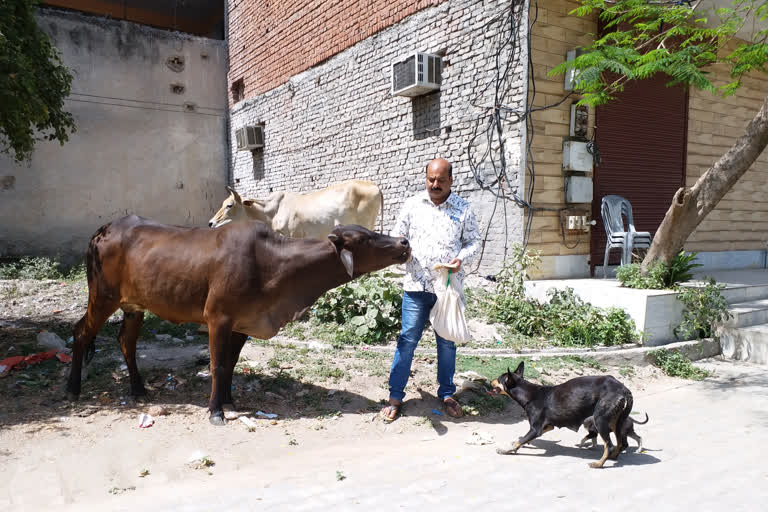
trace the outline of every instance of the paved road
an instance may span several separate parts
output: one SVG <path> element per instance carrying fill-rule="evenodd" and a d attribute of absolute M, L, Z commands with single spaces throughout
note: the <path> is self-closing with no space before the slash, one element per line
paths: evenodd
<path fill-rule="evenodd" d="M 470 511 L 478 507 L 500 507 L 504 510 L 630 511 L 634 510 L 675 511 L 765 511 L 768 490 L 768 368 L 741 363 L 709 362 L 719 376 L 704 382 L 678 381 L 662 389 L 635 393 L 635 411 L 649 412 L 650 422 L 637 428 L 648 451 L 623 455 L 617 463 L 608 462 L 603 470 L 588 469 L 587 463 L 598 458 L 602 449 L 585 450 L 574 447 L 583 434 L 560 429 L 546 434 L 533 448 L 523 448 L 518 456 L 497 456 L 495 446 L 470 446 L 463 443 L 470 431 L 480 428 L 506 442 L 525 432 L 527 424 L 446 424 L 434 433 L 427 431 L 398 434 L 394 430 L 376 438 L 353 440 L 344 445 L 327 446 L 274 459 L 271 446 L 254 455 L 254 464 L 226 475 L 216 475 L 208 481 L 144 489 L 104 501 L 103 506 L 111 510 L 251 510 L 262 509 L 299 511 L 306 510 L 451 510 Z M 336 471 L 341 471 L 347 478 L 337 482 Z M 72 510 L 81 510 L 87 505 L 83 502 Z"/>

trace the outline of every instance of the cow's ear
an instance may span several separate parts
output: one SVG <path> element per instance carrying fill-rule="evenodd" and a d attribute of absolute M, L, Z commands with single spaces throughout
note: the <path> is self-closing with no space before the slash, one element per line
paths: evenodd
<path fill-rule="evenodd" d="M 342 249 L 340 252 L 340 257 L 343 264 L 351 279 L 353 276 L 353 256 L 352 252 L 346 249 Z"/>
<path fill-rule="evenodd" d="M 234 199 L 237 203 L 241 203 L 243 202 L 241 197 L 232 187 L 228 186 L 226 186 L 226 190 L 232 195 Z"/>
<path fill-rule="evenodd" d="M 247 199 L 245 200 L 243 200 L 242 203 L 245 206 L 249 206 L 247 207 L 253 206 L 254 202 L 253 200 Z"/>

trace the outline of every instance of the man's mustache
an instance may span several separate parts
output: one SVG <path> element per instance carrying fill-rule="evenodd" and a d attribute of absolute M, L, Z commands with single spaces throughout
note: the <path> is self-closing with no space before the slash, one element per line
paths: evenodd
<path fill-rule="evenodd" d="M 442 191 L 442 189 L 440 188 L 431 188 L 432 191 Z"/>

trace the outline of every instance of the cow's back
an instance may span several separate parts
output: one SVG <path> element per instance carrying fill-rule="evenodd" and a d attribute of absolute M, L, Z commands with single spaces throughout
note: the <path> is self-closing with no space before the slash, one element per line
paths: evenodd
<path fill-rule="evenodd" d="M 351 180 L 341 183 L 335 184 L 324 189 L 303 194 L 293 193 L 284 197 L 272 225 L 275 230 L 292 237 L 322 238 L 328 235 L 336 225 L 357 224 L 370 229 L 374 229 L 382 198 L 380 189 L 375 183 L 361 180 Z"/>
<path fill-rule="evenodd" d="M 101 228 L 94 237 L 89 248 L 89 287 L 93 273 L 94 284 L 111 294 L 118 294 L 121 307 L 128 310 L 150 310 L 171 321 L 203 321 L 203 311 L 207 299 L 213 273 L 225 261 L 242 261 L 244 270 L 248 260 L 237 254 L 239 250 L 245 254 L 252 246 L 252 232 L 267 228 L 261 223 L 237 223 L 217 229 L 185 227 L 166 225 L 136 216 L 129 216 L 117 220 Z M 230 264 L 231 273 L 238 274 L 239 266 Z"/>

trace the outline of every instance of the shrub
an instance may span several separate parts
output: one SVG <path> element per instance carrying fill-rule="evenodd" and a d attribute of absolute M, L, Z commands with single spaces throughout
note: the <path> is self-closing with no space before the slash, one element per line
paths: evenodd
<path fill-rule="evenodd" d="M 36 280 L 51 279 L 61 279 L 63 276 L 59 263 L 47 257 L 24 257 L 17 261 L 0 265 L 0 279 L 32 279 Z"/>
<path fill-rule="evenodd" d="M 336 337 L 338 341 L 349 343 L 359 342 L 370 343 L 379 343 L 389 341 L 400 328 L 402 293 L 401 286 L 380 274 L 373 273 L 331 290 L 319 298 L 313 309 L 313 315 L 322 322 L 332 322 L 340 325 Z"/>
<path fill-rule="evenodd" d="M 619 266 L 616 272 L 617 278 L 624 287 L 636 289 L 665 289 L 665 275 L 667 271 L 666 265 L 662 262 L 656 262 L 650 266 L 646 275 L 642 275 L 641 265 L 637 263 Z"/>
<path fill-rule="evenodd" d="M 660 349 L 648 353 L 654 365 L 660 368 L 666 374 L 670 376 L 696 380 L 701 380 L 712 375 L 709 371 L 693 366 L 689 358 L 676 350 L 671 351 Z"/>
<path fill-rule="evenodd" d="M 682 323 L 674 331 L 677 338 L 686 338 L 690 337 L 703 338 L 711 337 L 717 325 L 729 319 L 731 315 L 728 310 L 728 303 L 720 292 L 726 285 L 718 284 L 711 278 L 704 286 L 694 287 L 679 287 L 677 299 L 683 303 L 684 307 Z"/>
<path fill-rule="evenodd" d="M 681 250 L 669 263 L 657 262 L 651 264 L 646 275 L 642 275 L 641 265 L 636 263 L 620 266 L 617 270 L 617 278 L 624 287 L 639 289 L 673 289 L 677 284 L 691 280 L 693 276 L 691 272 L 693 268 L 703 266 L 693 262 L 698 253 L 694 252 L 687 254 Z"/>

